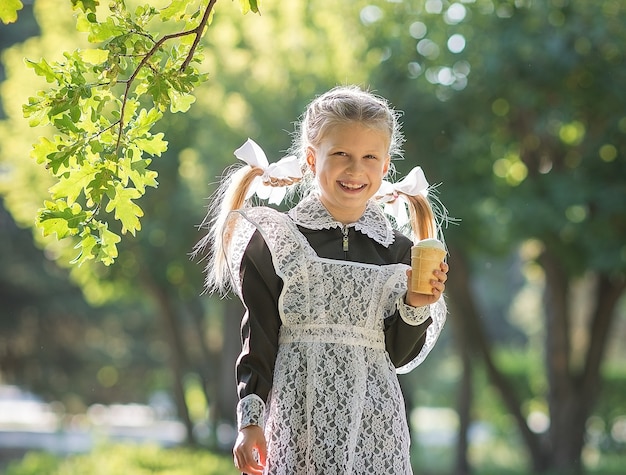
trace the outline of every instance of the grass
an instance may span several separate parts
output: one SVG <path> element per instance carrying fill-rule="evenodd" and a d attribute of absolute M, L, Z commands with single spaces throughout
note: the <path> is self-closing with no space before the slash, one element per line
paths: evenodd
<path fill-rule="evenodd" d="M 212 453 L 206 450 L 181 448 L 167 449 L 151 445 L 126 444 L 128 445 L 104 445 L 87 454 L 74 455 L 69 457 L 60 457 L 40 452 L 30 452 L 19 462 L 14 462 L 8 466 L 5 475 L 157 475 L 238 475 L 239 473 L 233 466 L 231 456 Z"/>

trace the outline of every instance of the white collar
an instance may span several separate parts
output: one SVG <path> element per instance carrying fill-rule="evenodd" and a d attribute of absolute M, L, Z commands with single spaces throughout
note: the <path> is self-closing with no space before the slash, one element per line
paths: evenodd
<path fill-rule="evenodd" d="M 288 213 L 291 219 L 297 224 L 309 229 L 316 230 L 338 228 L 344 227 L 342 223 L 335 220 L 322 203 L 316 193 L 312 193 L 303 199 L 293 208 Z M 395 240 L 395 236 L 389 220 L 385 216 L 380 206 L 370 200 L 367 202 L 365 211 L 358 221 L 348 224 L 347 226 L 361 232 L 385 247 L 389 247 Z"/>

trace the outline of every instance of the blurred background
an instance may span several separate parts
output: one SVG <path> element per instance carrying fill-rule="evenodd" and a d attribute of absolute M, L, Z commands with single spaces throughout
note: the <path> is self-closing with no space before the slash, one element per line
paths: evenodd
<path fill-rule="evenodd" d="M 210 80 L 196 90 L 197 101 L 188 113 L 167 116 L 159 125 L 170 145 L 166 154 L 155 160 L 159 184 L 139 202 L 145 213 L 138 236 L 125 236 L 115 265 L 69 265 L 76 251 L 66 244 L 45 240 L 34 226 L 36 213 L 48 195 L 51 177 L 29 156 L 32 145 L 45 130 L 29 128 L 20 107 L 44 85 L 24 64 L 24 58 L 58 60 L 62 53 L 85 45 L 67 0 L 26 0 L 15 25 L 0 25 L 0 459 L 0 473 L 97 473 L 61 468 L 68 457 L 102 457 L 95 464 L 135 457 L 138 468 L 163 459 L 149 471 L 111 470 L 102 473 L 162 473 L 157 466 L 196 467 L 185 473 L 234 473 L 228 455 L 234 439 L 234 361 L 239 350 L 239 321 L 242 310 L 236 299 L 202 295 L 202 263 L 189 260 L 210 196 L 224 168 L 235 162 L 233 151 L 250 136 L 264 148 L 271 162 L 281 158 L 289 145 L 294 122 L 314 96 L 338 84 L 357 84 L 378 92 L 404 113 L 405 157 L 394 164 L 400 175 L 420 164 L 454 221 L 446 231 L 451 271 L 447 289 L 450 317 L 439 344 L 423 365 L 401 378 L 411 422 L 414 468 L 420 474 L 624 473 L 626 465 L 626 86 L 626 5 L 623 0 L 355 0 L 263 1 L 260 15 L 241 15 L 237 2 L 218 2 L 216 15 L 204 39 L 204 69 Z M 159 453 L 172 447 L 182 448 L 174 462 Z M 189 461 L 199 453 L 215 458 Z"/>

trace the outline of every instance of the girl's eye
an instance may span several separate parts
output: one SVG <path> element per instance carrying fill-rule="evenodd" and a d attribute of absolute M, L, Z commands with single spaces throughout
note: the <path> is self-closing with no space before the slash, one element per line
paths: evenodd
<path fill-rule="evenodd" d="M 370 159 L 376 159 L 378 158 L 374 155 L 366 155 L 365 158 Z"/>

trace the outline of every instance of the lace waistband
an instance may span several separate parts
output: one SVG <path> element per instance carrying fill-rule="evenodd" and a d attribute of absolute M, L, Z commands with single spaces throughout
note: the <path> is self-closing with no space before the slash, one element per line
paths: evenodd
<path fill-rule="evenodd" d="M 351 345 L 362 346 L 375 349 L 385 349 L 384 332 L 355 326 L 336 324 L 301 324 L 303 325 L 285 326 L 281 326 L 279 337 L 279 343 L 337 343 L 347 345 Z"/>

